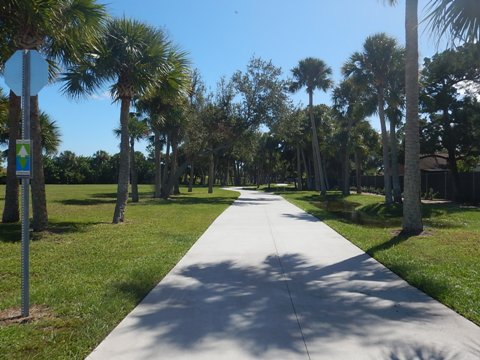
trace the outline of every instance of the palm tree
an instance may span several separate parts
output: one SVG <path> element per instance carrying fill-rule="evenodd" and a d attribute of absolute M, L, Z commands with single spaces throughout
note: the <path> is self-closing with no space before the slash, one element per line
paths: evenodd
<path fill-rule="evenodd" d="M 194 124 L 197 125 L 200 112 L 205 107 L 205 86 L 202 80 L 201 75 L 198 69 L 194 69 L 190 74 L 190 79 L 187 93 L 189 98 L 189 109 L 188 113 L 190 124 Z M 189 164 L 189 173 L 188 192 L 193 192 L 194 174 L 194 170 L 195 164 L 198 159 L 198 150 L 195 145 L 199 141 L 195 141 L 198 139 L 197 126 L 188 126 L 186 133 L 186 146 L 183 147 Z"/>
<path fill-rule="evenodd" d="M 355 52 L 343 67 L 342 71 L 344 75 L 352 77 L 358 84 L 371 89 L 376 96 L 377 100 L 377 109 L 380 121 L 382 137 L 383 157 L 385 192 L 385 202 L 388 204 L 392 203 L 391 171 L 389 155 L 389 141 L 385 118 L 385 98 L 388 88 L 390 78 L 398 74 L 395 70 L 395 61 L 401 51 L 397 45 L 396 40 L 383 33 L 379 33 L 372 36 L 368 37 L 364 43 L 362 52 Z"/>
<path fill-rule="evenodd" d="M 138 177 L 136 164 L 135 159 L 135 143 L 147 137 L 149 133 L 149 127 L 146 120 L 140 120 L 137 113 L 130 113 L 129 123 L 128 124 L 130 140 L 130 177 L 132 192 L 131 190 L 132 202 L 139 202 L 138 187 Z M 121 129 L 119 128 L 114 130 L 115 136 L 120 137 L 121 135 Z"/>
<path fill-rule="evenodd" d="M 61 136 L 59 128 L 55 121 L 51 117 L 47 112 L 41 111 L 39 117 L 40 124 L 41 130 L 41 144 L 42 152 L 48 155 L 52 155 L 57 152 L 61 142 Z"/>
<path fill-rule="evenodd" d="M 478 0 L 430 0 L 427 7 L 429 12 L 426 18 L 432 31 L 439 39 L 444 35 L 448 35 L 452 44 L 457 40 L 468 42 L 476 42 L 480 40 L 480 8 Z"/>
<path fill-rule="evenodd" d="M 392 166 L 391 167 L 393 198 L 396 203 L 402 203 L 401 189 L 399 176 L 398 159 L 398 140 L 396 131 L 398 126 L 402 123 L 403 113 L 402 109 L 404 106 L 404 87 L 401 89 L 397 87 L 393 86 L 389 92 L 386 99 L 387 107 L 385 112 L 390 124 L 390 142 Z"/>
<path fill-rule="evenodd" d="M 7 223 L 18 222 L 20 218 L 19 207 L 19 189 L 18 180 L 16 176 L 16 141 L 20 136 L 21 103 L 21 98 L 17 96 L 10 90 L 9 96 L 7 130 L 8 128 L 7 172 L 4 208 L 2 218 L 2 223 Z"/>
<path fill-rule="evenodd" d="M 47 0 L 40 1 L 22 0 L 4 0 L 1 5 L 0 20 L 4 39 L 8 39 L 8 46 L 2 49 L 1 56 L 8 56 L 18 49 L 34 49 L 41 50 L 48 58 L 50 62 L 50 72 L 54 73 L 59 70 L 59 64 L 71 64 L 77 60 L 96 33 L 101 22 L 105 15 L 105 9 L 104 5 L 97 4 L 95 0 Z M 32 226 L 35 231 L 41 231 L 46 228 L 48 220 L 41 148 L 41 132 L 38 105 L 38 96 L 33 96 L 31 100 L 31 133 L 33 158 L 32 165 L 32 197 L 33 219 Z M 4 222 L 18 221 L 18 184 L 14 170 L 13 153 L 7 173 L 6 199 L 3 217 Z M 11 92 L 10 111 L 10 135 L 9 146 L 15 146 L 15 142 L 18 137 L 18 123 L 14 123 L 19 119 L 20 109 L 20 102 Z"/>
<path fill-rule="evenodd" d="M 120 120 L 121 139 L 120 144 L 120 159 L 116 206 L 114 212 L 113 223 L 124 222 L 124 214 L 128 198 L 128 189 L 130 169 L 129 138 L 128 124 L 129 120 L 130 106 L 134 98 L 142 96 L 148 88 L 156 85 L 160 78 L 158 74 L 164 73 L 168 67 L 167 57 L 170 44 L 163 32 L 138 21 L 124 18 L 108 20 L 95 50 L 86 56 L 82 63 L 69 69 L 64 76 L 65 84 L 63 90 L 68 94 L 75 97 L 91 93 L 101 86 L 107 83 L 113 83 L 110 88 L 113 99 L 121 103 Z"/>
<path fill-rule="evenodd" d="M 420 181 L 419 160 L 420 150 L 418 108 L 419 92 L 418 75 L 419 71 L 418 58 L 418 0 L 406 0 L 405 24 L 406 36 L 406 66 L 405 70 L 406 104 L 405 151 L 404 200 L 403 211 L 403 232 L 415 234 L 423 232 L 423 226 L 421 212 L 420 191 L 421 185 Z M 477 0 L 429 0 L 429 13 L 426 18 L 431 28 L 439 37 L 449 32 L 452 40 L 459 39 L 470 41 L 478 41 L 480 37 L 480 11 Z M 396 5 L 398 0 L 388 0 L 389 5 Z"/>
<path fill-rule="evenodd" d="M 404 182 L 403 217 L 402 231 L 407 234 L 417 234 L 423 232 L 420 191 L 421 191 L 421 182 L 419 166 L 420 149 L 419 128 L 419 85 L 418 76 L 419 72 L 418 55 L 418 0 L 406 0 L 405 23 L 406 40 L 405 69 L 406 118 L 405 127 L 405 159 Z M 391 5 L 395 5 L 399 1 L 395 0 L 387 0 Z M 438 0 L 431 0 L 437 3 Z"/>
<path fill-rule="evenodd" d="M 369 157 L 372 158 L 371 154 L 376 154 L 380 152 L 380 137 L 376 131 L 367 120 L 360 120 L 354 128 L 351 135 L 354 154 L 357 193 L 360 194 L 362 191 L 361 181 L 362 165 Z"/>
<path fill-rule="evenodd" d="M 396 51 L 393 59 L 392 72 L 391 76 L 389 76 L 386 98 L 386 108 L 385 113 L 390 125 L 390 138 L 391 160 L 391 168 L 392 182 L 393 198 L 396 203 L 402 203 L 402 196 L 399 176 L 398 159 L 398 141 L 396 132 L 397 127 L 401 125 L 402 121 L 405 104 L 405 57 L 404 48 L 400 51 Z"/>
<path fill-rule="evenodd" d="M 350 195 L 350 155 L 352 146 L 352 138 L 356 125 L 368 115 L 374 112 L 375 106 L 375 99 L 369 94 L 365 93 L 362 88 L 357 86 L 353 78 L 346 78 L 333 90 L 332 97 L 334 110 L 340 123 L 341 130 L 340 133 L 342 139 L 341 143 L 341 147 L 343 151 L 342 182 L 342 191 L 343 195 Z"/>
<path fill-rule="evenodd" d="M 330 77 L 332 73 L 331 68 L 329 67 L 320 59 L 310 57 L 300 60 L 298 66 L 292 69 L 292 74 L 295 80 L 291 83 L 290 90 L 292 92 L 296 92 L 305 86 L 309 97 L 309 113 L 312 131 L 312 145 L 314 161 L 314 169 L 316 190 L 321 190 L 322 195 L 326 195 L 326 188 L 325 175 L 323 172 L 323 167 L 320 150 L 316 125 L 313 113 L 313 92 L 317 89 L 324 91 L 327 91 L 332 85 L 332 81 Z"/>
<path fill-rule="evenodd" d="M 187 53 L 173 45 L 169 50 L 167 57 L 167 61 L 169 65 L 167 71 L 159 75 L 159 78 L 155 86 L 150 88 L 136 103 L 137 109 L 147 115 L 150 128 L 154 135 L 153 137 L 155 165 L 155 176 L 154 197 L 159 199 L 162 195 L 161 153 L 162 144 L 162 132 L 165 128 L 165 123 L 169 113 L 170 115 L 178 102 L 178 98 L 186 96 L 190 83 L 190 75 L 189 61 L 187 58 Z M 165 139 L 167 134 L 163 134 Z"/>
<path fill-rule="evenodd" d="M 9 125 L 15 124 L 13 131 L 18 131 L 19 118 L 16 122 L 11 121 L 9 122 L 10 117 L 8 114 L 9 102 L 0 91 L 0 114 L 1 124 L 0 143 L 4 144 L 8 144 L 7 157 L 9 159 L 7 172 L 10 171 L 15 175 L 15 156 L 16 152 L 15 147 L 15 141 L 12 148 L 10 142 L 12 137 L 10 133 L 12 130 Z M 60 144 L 60 132 L 58 127 L 48 114 L 42 111 L 39 117 L 41 132 L 41 145 L 42 153 L 48 154 L 53 154 L 57 151 Z M 10 183 L 11 189 L 16 190 L 8 192 L 5 194 L 12 197 L 9 201 L 16 206 L 4 206 L 4 222 L 13 222 L 8 220 L 16 217 L 18 222 L 19 213 L 18 215 L 18 187 Z M 14 97 L 10 97 L 10 101 L 17 101 L 18 97 L 14 95 Z M 12 177 L 15 181 L 15 185 L 19 185 L 16 176 Z M 14 115 L 19 117 L 18 112 Z M 7 177 L 7 181 L 9 181 L 10 177 Z M 9 213 L 10 211 L 14 213 Z"/>

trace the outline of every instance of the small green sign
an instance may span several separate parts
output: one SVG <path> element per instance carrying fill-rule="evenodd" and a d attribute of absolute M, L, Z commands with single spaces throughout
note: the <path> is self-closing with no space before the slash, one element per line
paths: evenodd
<path fill-rule="evenodd" d="M 30 176 L 31 168 L 31 157 L 30 146 L 31 148 L 30 140 L 17 140 L 16 145 L 16 172 L 17 176 Z"/>

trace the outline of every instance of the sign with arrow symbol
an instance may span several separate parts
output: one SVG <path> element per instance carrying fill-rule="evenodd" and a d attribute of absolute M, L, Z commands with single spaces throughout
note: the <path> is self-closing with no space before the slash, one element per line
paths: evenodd
<path fill-rule="evenodd" d="M 30 177 L 31 171 L 31 159 L 30 144 L 30 140 L 17 140 L 16 145 L 16 175 L 20 177 Z"/>

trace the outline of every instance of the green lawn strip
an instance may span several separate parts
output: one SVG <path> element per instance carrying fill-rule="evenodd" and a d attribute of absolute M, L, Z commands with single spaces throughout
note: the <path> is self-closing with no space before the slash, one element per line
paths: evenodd
<path fill-rule="evenodd" d="M 46 315 L 26 324 L 0 323 L 0 358 L 11 359 L 83 359 L 138 303 L 172 268 L 213 221 L 239 194 L 215 188 L 214 194 L 207 194 L 206 188 L 197 188 L 191 193 L 181 188 L 182 194 L 169 200 L 152 199 L 151 186 L 140 186 L 140 203 L 127 205 L 125 224 L 112 225 L 116 186 L 112 185 L 49 185 L 47 189 L 50 226 L 49 232 L 34 236 L 31 245 L 31 307 L 41 306 Z M 0 311 L 20 305 L 20 225 L 0 225 Z M 0 190 L 3 198 L 4 190 L 3 186 Z"/>
<path fill-rule="evenodd" d="M 480 278 L 480 209 L 464 207 L 454 204 L 424 204 L 422 210 L 426 231 L 424 235 L 409 237 L 398 235 L 401 228 L 401 216 L 402 210 L 400 206 L 385 206 L 382 197 L 367 195 L 352 195 L 344 197 L 337 193 L 330 193 L 325 199 L 313 192 L 297 192 L 287 191 L 279 193 L 297 206 L 322 220 L 346 238 L 413 285 L 456 311 L 480 326 L 480 289 L 478 285 Z"/>

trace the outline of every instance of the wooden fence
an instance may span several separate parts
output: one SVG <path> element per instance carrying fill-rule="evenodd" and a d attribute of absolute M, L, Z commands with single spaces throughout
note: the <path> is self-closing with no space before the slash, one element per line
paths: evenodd
<path fill-rule="evenodd" d="M 452 184 L 452 177 L 448 171 L 443 172 L 421 172 L 421 190 L 422 196 L 427 193 L 433 193 L 436 199 L 441 199 L 452 200 L 453 187 Z M 459 173 L 460 183 L 459 196 L 465 202 L 480 203 L 480 172 L 471 172 L 467 173 Z M 384 189 L 384 180 L 383 176 L 361 176 L 361 183 L 362 187 L 380 189 Z M 356 180 L 354 176 L 351 181 L 351 186 L 356 187 Z M 400 184 L 403 192 L 403 176 L 400 176 Z"/>

